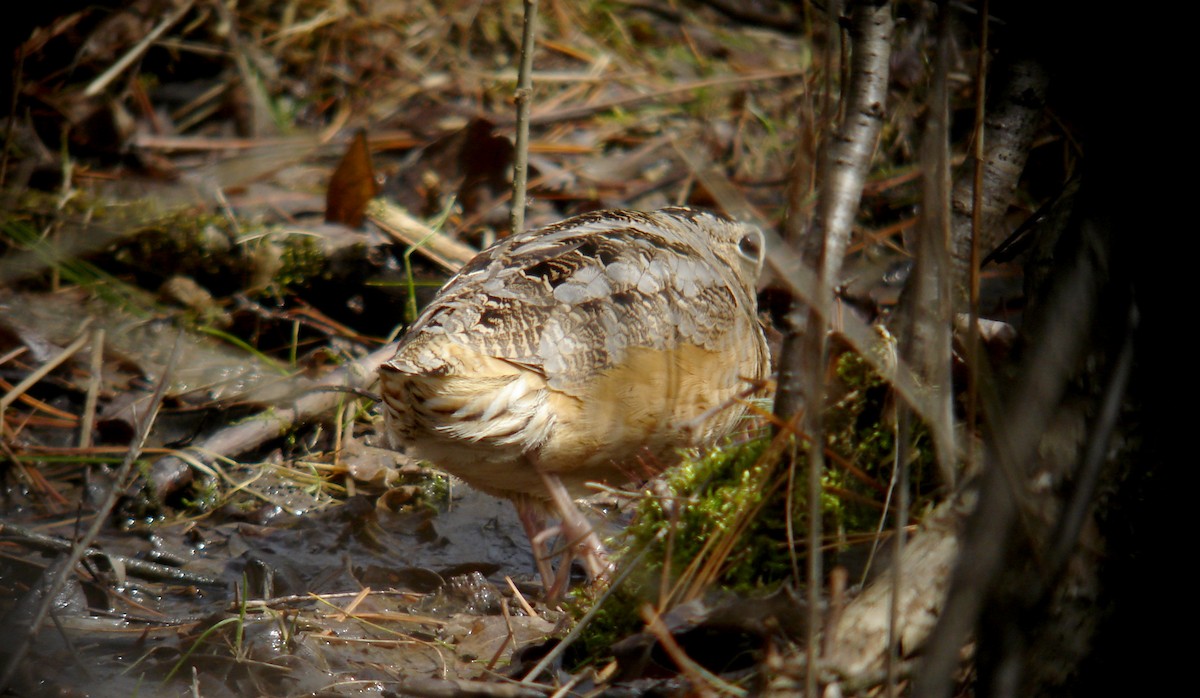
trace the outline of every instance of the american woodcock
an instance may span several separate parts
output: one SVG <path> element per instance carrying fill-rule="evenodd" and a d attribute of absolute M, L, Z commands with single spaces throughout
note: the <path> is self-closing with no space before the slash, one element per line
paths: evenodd
<path fill-rule="evenodd" d="M 604 571 L 600 542 L 571 498 L 586 493 L 586 482 L 625 484 L 635 472 L 666 467 L 678 461 L 680 448 L 709 445 L 731 432 L 745 411 L 736 398 L 769 372 L 768 349 L 757 318 L 755 284 L 765 257 L 762 231 L 708 212 L 685 208 L 669 208 L 653 212 L 614 210 L 584 214 L 547 227 L 507 237 L 480 253 L 447 283 L 401 339 L 395 356 L 380 368 L 386 436 L 389 444 L 436 464 L 481 490 L 514 500 L 539 561 L 538 565 L 551 597 L 565 586 L 567 559 L 555 577 L 540 552 L 540 508 L 548 502 L 562 519 L 564 536 L 576 546 L 593 578 Z"/>

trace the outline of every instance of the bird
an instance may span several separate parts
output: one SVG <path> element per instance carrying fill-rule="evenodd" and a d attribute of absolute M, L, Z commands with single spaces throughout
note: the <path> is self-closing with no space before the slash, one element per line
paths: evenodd
<path fill-rule="evenodd" d="M 700 208 L 674 207 L 653 211 L 597 210 L 499 240 L 472 259 L 447 282 L 399 340 L 394 357 L 379 367 L 385 443 L 446 470 L 475 488 L 514 501 L 550 599 L 566 586 L 570 556 L 578 556 L 593 580 L 607 572 L 603 546 L 574 501 L 590 492 L 586 483 L 627 484 L 633 472 L 663 469 L 678 462 L 683 449 L 709 446 L 731 433 L 745 414 L 744 400 L 770 373 L 770 357 L 757 310 L 756 283 L 764 263 L 765 239 L 761 229 Z M 568 551 L 555 574 L 540 550 L 547 533 L 541 516 L 548 509 L 559 516 Z"/>

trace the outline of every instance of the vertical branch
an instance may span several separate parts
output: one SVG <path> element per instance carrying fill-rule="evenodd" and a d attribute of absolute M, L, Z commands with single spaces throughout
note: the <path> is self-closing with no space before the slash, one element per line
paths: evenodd
<path fill-rule="evenodd" d="M 922 171 L 922 213 L 918 231 L 914 269 L 907 288 L 905 301 L 897 316 L 900 326 L 902 356 L 913 365 L 924 390 L 928 392 L 937 412 L 932 417 L 937 423 L 931 431 L 943 483 L 950 488 L 955 484 L 957 455 L 954 443 L 951 364 L 951 332 L 954 311 L 950 295 L 951 200 L 950 185 L 949 112 L 947 77 L 951 50 L 949 6 L 939 2 L 937 41 L 931 81 L 928 112 L 920 152 Z"/>
<path fill-rule="evenodd" d="M 886 97 L 893 22 L 889 3 L 876 0 L 861 0 L 852 7 L 850 32 L 851 50 L 850 79 L 845 93 L 842 123 L 836 133 L 824 143 L 819 170 L 822 178 L 814 219 L 805 236 L 797 241 L 803 261 L 817 270 L 818 287 L 808 308 L 795 298 L 788 316 L 775 410 L 786 422 L 795 418 L 806 401 L 809 408 L 804 412 L 805 428 L 811 440 L 808 446 L 808 536 L 807 601 L 812 616 L 808 622 L 806 695 L 816 695 L 820 595 L 822 583 L 820 496 L 824 457 L 821 401 L 827 345 L 825 328 L 832 304 L 832 289 L 839 276 L 852 225 L 861 199 L 863 186 L 882 125 Z"/>
<path fill-rule="evenodd" d="M 983 209 L 982 196 L 984 173 L 985 138 L 984 119 L 986 112 L 986 78 L 988 43 L 988 17 L 990 9 L 988 0 L 982 0 L 979 9 L 979 43 L 976 70 L 976 91 L 975 118 L 973 131 L 975 140 L 974 151 L 975 165 L 974 169 L 972 215 L 969 292 L 969 326 L 967 336 L 967 359 L 968 381 L 966 430 L 968 434 L 974 433 L 977 417 L 980 345 L 979 328 L 979 301 L 980 233 L 983 223 Z M 975 463 L 976 457 L 974 446 L 976 440 L 968 438 L 967 445 L 966 462 L 969 468 Z"/>
<path fill-rule="evenodd" d="M 860 202 L 866 175 L 882 125 L 886 100 L 891 37 L 893 22 L 889 4 L 875 0 L 864 0 L 854 5 L 851 30 L 852 51 L 851 78 L 846 97 L 845 120 L 836 134 L 828 139 L 821 154 L 821 190 L 814 219 L 806 234 L 797 244 L 804 262 L 817 270 L 822 289 L 818 296 L 817 318 L 807 323 L 807 309 L 797 301 L 788 316 L 780 374 L 780 387 L 775 406 L 776 413 L 786 418 L 796 415 L 803 405 L 801 345 L 807 329 L 821 327 L 829 306 L 825 301 L 839 276 L 852 224 Z"/>
<path fill-rule="evenodd" d="M 922 184 L 922 213 L 911 289 L 913 298 L 904 319 L 905 337 L 901 349 L 906 360 L 912 363 L 936 407 L 938 425 L 931 429 L 944 483 L 953 486 L 956 457 L 954 443 L 951 364 L 952 306 L 950 302 L 950 181 L 949 90 L 947 84 L 952 47 L 950 4 L 943 0 L 938 5 L 936 44 L 926 122 L 921 144 Z M 898 411 L 898 425 L 896 469 L 897 491 L 895 517 L 894 560 L 903 560 L 908 520 L 909 494 L 909 465 L 914 421 L 912 409 L 902 404 Z M 902 565 L 893 563 L 886 660 L 888 697 L 894 695 L 899 681 L 899 653 Z"/>
<path fill-rule="evenodd" d="M 836 120 L 837 104 L 833 99 L 835 91 L 834 84 L 835 66 L 838 71 L 844 70 L 847 63 L 845 51 L 847 45 L 842 40 L 842 34 L 839 19 L 843 11 L 843 3 L 839 0 L 830 0 L 826 14 L 826 30 L 824 88 L 822 95 L 821 114 L 824 124 L 831 124 Z M 843 80 L 840 84 L 845 85 L 847 81 Z"/>
<path fill-rule="evenodd" d="M 1017 58 L 1000 72 L 999 89 L 985 115 L 982 137 L 986 139 L 978 150 L 983 155 L 979 173 L 967 172 L 958 177 L 952 195 L 952 245 L 954 309 L 958 312 L 966 312 L 970 291 L 971 248 L 973 244 L 981 250 L 993 249 L 1004 237 L 999 224 L 1011 204 L 1043 113 L 1049 79 L 1046 69 L 1034 59 Z M 972 244 L 972 230 L 977 241 Z"/>
<path fill-rule="evenodd" d="M 1077 372 L 1096 322 L 1109 254 L 1105 203 L 1092 200 L 1090 209 L 1078 219 L 1076 250 L 1067 253 L 1044 313 L 1029 331 L 1029 351 L 1002 407 L 995 398 L 983 400 L 989 431 L 983 476 L 977 488 L 978 502 L 966 525 L 949 592 L 913 686 L 913 695 L 925 698 L 947 698 L 952 694 L 954 673 L 959 664 L 960 651 L 970 632 L 977 626 L 989 596 L 995 593 L 1017 538 L 1030 535 L 1018 528 L 1023 482 L 1038 468 L 1035 456 L 1043 436 Z"/>
<path fill-rule="evenodd" d="M 861 0 L 852 7 L 850 34 L 852 56 L 850 80 L 845 98 L 844 121 L 839 130 L 826 145 L 821 194 L 813 227 L 803 243 L 802 256 L 814 262 L 822 280 L 830 284 L 835 283 L 840 273 L 851 229 L 861 198 L 866 176 L 882 126 L 886 100 L 893 20 L 889 3 L 876 0 Z"/>
<path fill-rule="evenodd" d="M 531 77 L 538 1 L 534 0 L 524 0 L 524 8 L 521 55 L 517 88 L 515 94 L 517 113 L 512 205 L 510 219 L 512 233 L 520 233 L 524 228 L 528 166 L 528 153 L 529 125 L 533 93 Z"/>
<path fill-rule="evenodd" d="M 91 331 L 91 342 L 90 373 L 87 386 L 84 409 L 80 422 L 79 435 L 79 446 L 82 450 L 92 447 L 92 431 L 95 420 L 98 395 L 102 382 L 102 374 L 104 353 L 105 329 L 97 328 Z"/>

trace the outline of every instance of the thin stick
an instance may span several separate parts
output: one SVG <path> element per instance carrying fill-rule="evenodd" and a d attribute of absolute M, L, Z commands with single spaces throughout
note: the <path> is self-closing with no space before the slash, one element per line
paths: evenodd
<path fill-rule="evenodd" d="M 692 688 L 702 695 L 711 695 L 711 689 L 715 688 L 725 695 L 743 696 L 747 695 L 745 690 L 726 682 L 690 658 L 678 644 L 661 618 L 650 604 L 644 604 L 640 610 L 641 616 L 645 622 L 647 630 L 656 638 L 664 651 L 679 668 L 693 683 Z"/>
<path fill-rule="evenodd" d="M 92 350 L 90 360 L 90 374 L 82 419 L 80 423 L 79 444 L 80 449 L 88 449 L 92 444 L 92 430 L 94 423 L 98 394 L 102 381 L 103 351 L 105 339 L 105 332 L 103 328 L 97 328 L 92 333 Z"/>
<path fill-rule="evenodd" d="M 524 230 L 528 171 L 528 155 L 529 125 L 533 95 L 531 74 L 534 48 L 534 40 L 538 0 L 524 0 L 524 15 L 521 54 L 521 61 L 515 98 L 517 109 L 516 136 L 514 162 L 512 207 L 510 220 L 512 233 L 518 233 Z"/>
<path fill-rule="evenodd" d="M 182 19 L 192 7 L 194 0 L 187 0 L 161 21 L 139 42 L 86 87 L 83 94 L 86 97 L 93 97 L 98 94 L 121 73 L 138 59 L 171 27 Z"/>
<path fill-rule="evenodd" d="M 975 431 L 978 407 L 979 355 L 980 334 L 979 326 L 980 286 L 979 279 L 980 257 L 980 238 L 982 231 L 984 210 L 983 197 L 985 160 L 986 71 L 987 65 L 989 0 L 982 0 L 979 10 L 980 34 L 976 72 L 977 78 L 974 128 L 975 140 L 973 154 L 975 159 L 973 177 L 972 224 L 969 275 L 969 325 L 967 335 L 967 353 L 968 385 L 966 429 L 966 462 L 968 469 L 973 467 L 976 459 L 975 440 L 969 436 Z"/>
<path fill-rule="evenodd" d="M 451 273 L 456 272 L 480 252 L 476 249 L 454 239 L 414 217 L 401 208 L 379 198 L 368 203 L 366 214 L 368 218 L 379 226 L 385 235 L 418 251 Z"/>
<path fill-rule="evenodd" d="M 816 270 L 813 292 L 805 304 L 795 295 L 786 319 L 775 414 L 788 420 L 807 403 L 803 425 L 809 436 L 807 464 L 808 552 L 806 576 L 809 620 L 806 630 L 805 696 L 818 695 L 817 661 L 820 650 L 817 639 L 821 626 L 822 561 L 820 556 L 822 475 L 824 471 L 824 434 L 819 405 L 824 395 L 825 365 L 828 353 L 825 321 L 833 308 L 833 287 L 838 281 L 855 214 L 860 203 L 870 161 L 881 129 L 886 102 L 892 23 L 891 6 L 858 0 L 852 4 L 850 37 L 853 49 L 842 97 L 842 117 L 835 133 L 827 136 L 821 148 L 819 172 L 823 182 L 812 221 L 804 234 L 794 243 L 804 264 Z M 835 14 L 837 2 L 827 8 Z"/>
<path fill-rule="evenodd" d="M 152 489 L 160 497 L 168 493 L 177 483 L 182 469 L 195 466 L 195 462 L 210 463 L 219 457 L 238 454 L 285 433 L 295 425 L 316 419 L 334 409 L 344 398 L 341 388 L 347 384 L 368 385 L 376 379 L 376 372 L 381 364 L 391 358 L 395 351 L 395 345 L 387 345 L 352 363 L 345 365 L 322 379 L 302 396 L 290 401 L 281 401 L 255 417 L 226 427 L 193 444 L 186 449 L 160 459 L 151 466 L 149 478 Z M 198 460 L 194 462 L 183 456 L 188 453 Z M 339 388 L 331 392 L 328 388 Z"/>
<path fill-rule="evenodd" d="M 905 548 L 906 527 L 908 523 L 909 493 L 909 464 L 913 423 L 913 412 L 906 408 L 898 411 L 895 472 L 896 490 L 894 551 L 894 561 L 902 560 Z M 887 679 L 885 686 L 885 696 L 891 698 L 897 694 L 901 658 L 899 654 L 901 587 L 904 581 L 904 570 L 902 564 L 893 564 L 891 570 L 891 594 L 888 602 L 887 649 L 885 656 L 885 668 Z M 941 4 L 942 13 L 946 11 L 946 4 Z"/>
<path fill-rule="evenodd" d="M 650 547 L 646 547 L 633 560 L 628 562 L 601 597 L 585 614 L 565 637 L 539 661 L 537 665 L 524 676 L 520 683 L 528 685 L 562 655 L 571 644 L 579 637 L 583 630 L 600 611 L 608 599 L 621 585 L 634 569 L 638 569 Z"/>
<path fill-rule="evenodd" d="M 519 591 L 510 577 L 506 575 L 505 580 L 510 589 L 513 593 L 514 597 L 529 617 L 534 618 L 540 617 L 525 598 Z"/>
<path fill-rule="evenodd" d="M 29 350 L 27 346 L 19 346 L 0 357 L 0 367 Z"/>
<path fill-rule="evenodd" d="M 215 577 L 113 553 L 90 547 L 84 551 L 84 558 L 105 558 L 121 565 L 130 576 L 136 576 L 148 580 L 212 586 L 224 586 L 224 581 Z M 42 551 L 58 554 L 71 552 L 74 546 L 72 542 L 58 537 L 42 534 L 23 526 L 0 521 L 0 533 L 9 541 Z"/>
<path fill-rule="evenodd" d="M 9 406 L 29 389 L 56 368 L 71 357 L 82 348 L 88 339 L 87 335 L 81 335 L 70 345 L 56 356 L 31 373 L 0 399 L 0 422 L 2 422 L 4 413 Z"/>

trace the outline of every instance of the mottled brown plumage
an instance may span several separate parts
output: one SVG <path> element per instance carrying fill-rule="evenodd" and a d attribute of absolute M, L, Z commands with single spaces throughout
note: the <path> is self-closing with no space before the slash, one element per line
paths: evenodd
<path fill-rule="evenodd" d="M 452 278 L 401 339 L 395 357 L 380 368 L 387 439 L 486 491 L 514 499 L 522 510 L 531 502 L 551 500 L 569 534 L 583 521 L 567 495 L 583 495 L 586 481 L 623 483 L 638 462 L 661 467 L 677 462 L 679 448 L 708 445 L 732 431 L 744 410 L 732 399 L 747 386 L 746 380 L 764 378 L 770 369 L 767 348 L 756 316 L 755 283 L 763 262 L 763 235 L 758 229 L 686 207 L 651 212 L 607 211 L 585 214 L 542 229 L 508 237 L 484 251 Z M 584 547 L 597 547 L 593 533 Z"/>

